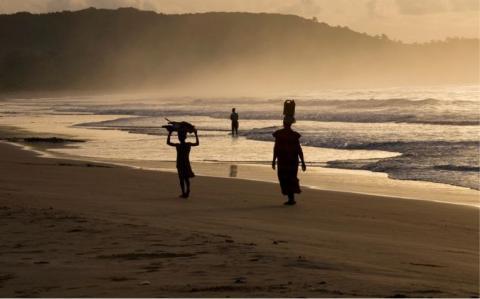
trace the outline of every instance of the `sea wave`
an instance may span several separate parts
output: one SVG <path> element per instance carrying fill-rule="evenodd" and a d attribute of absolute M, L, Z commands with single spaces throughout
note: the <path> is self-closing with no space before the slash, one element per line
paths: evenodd
<path fill-rule="evenodd" d="M 299 123 L 299 130 L 302 135 L 301 141 L 303 145 L 325 148 L 352 150 L 379 150 L 400 153 L 402 155 L 384 159 L 366 160 L 330 161 L 326 167 L 368 170 L 388 173 L 391 178 L 427 181 L 445 183 L 480 190 L 479 170 L 480 166 L 478 155 L 480 148 L 475 132 L 476 127 L 472 127 L 463 137 L 454 130 L 448 131 L 444 128 L 426 127 L 421 128 L 417 125 L 394 125 L 384 128 L 378 128 L 374 131 L 363 128 L 353 129 L 359 125 L 352 125 L 345 127 L 343 125 L 322 127 L 317 126 L 309 127 L 304 127 Z M 153 117 L 126 117 L 107 121 L 81 124 L 82 126 L 123 130 L 133 133 L 156 135 L 165 135 L 166 131 L 161 127 L 163 118 Z M 241 135 L 249 139 L 264 141 L 273 141 L 272 132 L 280 128 L 279 126 L 270 126 L 266 127 L 256 128 L 241 131 Z M 209 136 L 225 136 L 225 129 L 220 128 L 213 123 L 200 124 L 199 129 Z M 159 125 L 144 125 L 155 123 Z M 415 129 L 419 132 L 411 132 Z"/>
<path fill-rule="evenodd" d="M 392 177 L 400 179 L 410 179 L 444 183 L 476 189 L 480 189 L 478 152 L 480 151 L 478 140 L 480 100 L 474 100 L 476 93 L 458 93 L 444 92 L 442 96 L 392 96 L 381 98 L 362 97 L 362 93 L 355 98 L 295 98 L 297 102 L 296 116 L 297 120 L 296 128 L 302 135 L 302 143 L 308 146 L 352 150 L 379 150 L 401 153 L 400 156 L 374 161 L 341 161 L 329 162 L 330 167 L 361 169 L 386 172 Z M 98 105 L 78 104 L 58 109 L 59 112 L 123 115 L 131 116 L 104 122 L 83 125 L 124 130 L 142 134 L 163 135 L 167 132 L 160 127 L 166 123 L 165 118 L 192 120 L 199 129 L 213 135 L 224 136 L 229 127 L 229 116 L 231 107 L 236 107 L 240 115 L 240 123 L 241 135 L 253 140 L 273 141 L 272 132 L 280 127 L 272 124 L 281 124 L 283 99 L 277 98 L 267 99 L 249 98 L 227 99 L 210 99 L 166 99 L 145 103 Z"/>
<path fill-rule="evenodd" d="M 381 150 L 401 153 L 402 155 L 383 159 L 369 160 L 340 160 L 328 162 L 328 166 L 334 168 L 357 169 L 388 173 L 390 177 L 398 179 L 419 180 L 443 183 L 480 190 L 480 162 L 478 156 L 480 150 L 479 141 L 473 140 L 409 140 L 380 141 L 377 139 L 388 138 L 388 134 L 381 136 L 371 136 L 367 138 L 363 136 L 354 136 L 337 132 L 320 132 L 311 132 L 303 133 L 302 144 L 317 147 L 354 150 Z M 272 133 L 277 127 L 256 129 L 246 133 L 247 138 L 266 141 L 273 141 Z M 414 138 L 413 133 L 410 139 Z"/>
<path fill-rule="evenodd" d="M 386 99 L 320 99 L 298 100 L 296 118 L 302 120 L 329 122 L 387 123 L 385 122 L 449 125 L 478 125 L 480 120 L 478 113 L 480 102 L 476 101 L 461 100 L 453 101 L 428 98 L 417 100 L 406 98 L 390 98 Z M 188 116 L 206 116 L 223 119 L 229 117 L 229 111 L 231 107 L 237 107 L 241 119 L 275 120 L 281 118 L 282 112 L 282 100 L 276 99 L 266 100 L 250 99 L 242 99 L 236 102 L 214 99 L 193 99 L 178 105 L 173 101 L 165 100 L 161 103 L 153 104 L 96 105 L 88 106 L 65 107 L 57 109 L 58 112 L 81 113 L 142 116 L 159 117 Z"/>

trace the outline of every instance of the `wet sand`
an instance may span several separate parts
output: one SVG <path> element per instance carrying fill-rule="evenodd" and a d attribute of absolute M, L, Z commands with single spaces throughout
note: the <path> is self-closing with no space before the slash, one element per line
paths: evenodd
<path fill-rule="evenodd" d="M 172 173 L 149 171 L 89 162 L 42 158 L 11 144 L 0 143 L 0 236 L 0 296 L 78 297 L 83 296 L 110 297 L 226 297 L 294 297 L 301 296 L 320 297 L 355 296 L 462 297 L 479 296 L 479 209 L 474 207 L 360 194 L 304 189 L 297 206 L 285 207 L 277 184 L 223 178 L 197 177 L 192 182 L 192 197 L 187 200 L 178 198 L 177 176 Z"/>

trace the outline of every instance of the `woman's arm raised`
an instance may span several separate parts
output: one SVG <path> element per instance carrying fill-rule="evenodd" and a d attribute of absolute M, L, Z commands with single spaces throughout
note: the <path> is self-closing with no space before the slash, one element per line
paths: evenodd
<path fill-rule="evenodd" d="M 194 132 L 196 140 L 195 143 L 192 143 L 191 146 L 199 146 L 200 142 L 199 144 L 199 139 L 198 134 L 196 129 Z"/>
<path fill-rule="evenodd" d="M 169 131 L 168 134 L 167 141 L 167 145 L 172 146 L 176 146 L 176 144 L 171 142 L 171 139 L 172 131 Z"/>

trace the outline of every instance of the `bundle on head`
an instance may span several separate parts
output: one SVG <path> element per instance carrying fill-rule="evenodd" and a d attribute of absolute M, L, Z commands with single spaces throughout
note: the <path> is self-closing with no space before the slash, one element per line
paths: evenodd
<path fill-rule="evenodd" d="M 295 101 L 293 100 L 286 100 L 284 103 L 284 107 L 283 114 L 286 116 L 288 116 L 293 118 L 295 114 Z"/>
<path fill-rule="evenodd" d="M 290 125 L 296 122 L 295 117 L 295 101 L 293 100 L 286 100 L 284 103 L 284 108 L 283 112 L 284 116 L 284 120 L 283 120 L 285 124 L 289 124 Z"/>
<path fill-rule="evenodd" d="M 184 121 L 180 122 L 170 121 L 169 119 L 165 119 L 168 121 L 168 125 L 161 126 L 166 129 L 168 130 L 166 131 L 172 132 L 176 131 L 177 132 L 182 131 L 187 133 L 191 133 L 195 132 L 195 126 L 189 123 Z"/>

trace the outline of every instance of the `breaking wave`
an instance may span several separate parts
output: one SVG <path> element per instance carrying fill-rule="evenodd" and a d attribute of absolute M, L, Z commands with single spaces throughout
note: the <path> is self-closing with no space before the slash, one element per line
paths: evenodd
<path fill-rule="evenodd" d="M 387 99 L 357 99 L 353 100 L 343 99 L 331 99 L 321 100 L 313 99 L 297 101 L 297 120 L 332 122 L 385 123 L 387 122 L 400 123 L 435 124 L 466 125 L 478 125 L 480 120 L 478 112 L 480 108 L 480 102 L 463 100 L 452 101 L 429 98 L 418 100 L 403 98 L 391 98 Z M 159 117 L 168 117 L 189 115 L 194 116 L 207 116 L 215 118 L 228 118 L 230 107 L 236 107 L 240 114 L 241 119 L 256 119 L 273 120 L 281 118 L 282 100 L 278 99 L 265 100 L 251 99 L 234 100 L 233 102 L 219 99 L 197 99 L 184 101 L 180 106 L 172 100 L 163 100 L 158 104 L 140 104 L 89 106 L 66 107 L 56 110 L 59 112 L 105 114 Z"/>

